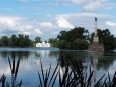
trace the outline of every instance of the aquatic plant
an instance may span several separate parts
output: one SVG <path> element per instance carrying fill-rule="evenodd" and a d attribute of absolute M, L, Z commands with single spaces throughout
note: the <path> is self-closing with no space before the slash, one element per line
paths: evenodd
<path fill-rule="evenodd" d="M 38 87 L 116 87 L 116 72 L 115 72 L 113 77 L 111 78 L 108 72 L 107 77 L 105 73 L 99 80 L 98 79 L 95 83 L 94 80 L 94 75 L 95 71 L 93 70 L 92 69 L 90 65 L 90 67 L 86 68 L 83 66 L 82 62 L 78 62 L 74 60 L 72 60 L 71 56 L 68 54 L 63 54 L 63 52 L 62 51 L 59 57 L 59 61 L 54 69 L 52 69 L 52 63 L 50 63 L 50 65 L 48 69 L 44 70 L 43 64 L 41 58 L 40 61 L 40 69 L 37 69 L 38 71 L 38 77 L 39 79 L 38 83 Z M 21 87 L 22 85 L 22 79 L 17 85 L 16 81 L 18 73 L 20 62 L 20 57 L 16 63 L 16 60 L 14 56 L 12 63 L 11 64 L 11 60 L 8 58 L 9 65 L 11 73 L 11 84 L 7 82 L 6 77 L 3 73 L 2 77 L 0 79 L 1 87 Z M 87 71 L 88 69 L 89 68 L 89 72 Z M 37 63 L 36 66 L 38 68 Z"/>
<path fill-rule="evenodd" d="M 10 85 L 7 81 L 6 83 L 6 76 L 3 74 L 0 80 L 1 86 L 4 87 L 21 87 L 22 83 L 22 79 L 19 83 L 20 84 L 16 84 L 16 81 L 19 68 L 20 62 L 20 57 L 16 63 L 16 61 L 14 57 L 13 60 L 12 65 L 10 60 L 8 56 L 9 67 L 10 65 L 11 77 L 11 83 Z"/>
<path fill-rule="evenodd" d="M 0 80 L 0 82 L 2 85 L 2 87 L 5 87 L 6 76 L 3 74 Z"/>
<path fill-rule="evenodd" d="M 19 84 L 16 84 L 16 81 L 19 68 L 20 62 L 20 58 L 18 58 L 17 64 L 15 58 L 13 58 L 13 62 L 11 66 L 11 61 L 10 60 L 8 56 L 8 59 L 9 63 L 11 74 L 11 87 L 21 87 L 22 81 L 22 79 Z"/>
<path fill-rule="evenodd" d="M 40 73 L 39 69 L 38 71 L 39 83 L 39 87 L 53 87 L 55 82 L 58 75 L 58 63 L 56 66 L 52 74 L 51 71 L 51 63 L 50 66 L 45 72 L 44 74 L 43 66 L 40 58 L 41 71 Z M 51 73 L 51 78 L 50 76 Z M 37 67 L 37 64 L 36 65 Z M 41 72 L 41 75 L 40 74 Z"/>
<path fill-rule="evenodd" d="M 40 64 L 41 68 L 40 71 L 38 70 L 39 83 L 39 87 L 55 87 L 53 86 L 58 87 L 116 87 L 116 71 L 115 73 L 112 79 L 112 81 L 108 72 L 108 76 L 107 77 L 105 73 L 98 81 L 94 82 L 94 72 L 95 74 L 94 70 L 91 69 L 91 65 L 89 68 L 89 73 L 87 72 L 87 68 L 84 69 L 83 65 L 82 64 L 82 63 L 77 62 L 73 60 L 72 60 L 70 56 L 68 58 L 67 55 L 63 56 L 65 55 L 61 55 L 60 58 L 62 59 L 61 63 L 62 61 L 61 66 L 60 63 L 58 63 L 53 71 L 53 74 L 51 71 L 51 67 L 52 67 L 50 63 L 50 67 L 46 70 L 44 71 L 41 59 L 40 60 Z M 66 62 L 70 62 L 71 64 L 71 66 L 69 66 L 69 63 L 63 64 L 64 63 L 63 61 L 62 63 L 64 57 L 67 57 L 65 61 Z M 61 74 L 61 69 L 63 69 L 62 72 Z M 63 65 L 65 66 L 62 66 Z"/>

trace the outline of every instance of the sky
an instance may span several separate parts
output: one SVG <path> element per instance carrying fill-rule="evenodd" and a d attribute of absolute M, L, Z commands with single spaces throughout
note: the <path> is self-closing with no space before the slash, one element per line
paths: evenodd
<path fill-rule="evenodd" d="M 31 39 L 33 39 L 37 36 L 41 37 L 42 40 L 47 40 L 50 38 L 56 38 L 59 33 L 59 32 L 64 30 L 68 31 L 74 28 L 75 27 L 83 27 L 89 30 L 90 33 L 94 32 L 94 18 L 97 17 L 98 19 L 98 28 L 103 30 L 104 29 L 109 29 L 112 34 L 114 34 L 115 37 L 116 35 L 116 0 L 0 0 L 0 37 L 5 35 L 10 37 L 12 34 L 16 34 L 16 35 L 20 34 L 24 34 L 29 35 Z"/>

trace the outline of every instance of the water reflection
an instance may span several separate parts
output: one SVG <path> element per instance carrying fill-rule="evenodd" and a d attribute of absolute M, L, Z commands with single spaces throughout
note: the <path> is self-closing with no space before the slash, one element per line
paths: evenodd
<path fill-rule="evenodd" d="M 93 67 L 94 73 L 93 74 L 94 82 L 96 82 L 97 73 L 99 60 L 101 60 L 98 58 L 103 56 L 103 52 L 92 52 L 90 53 L 89 54 L 91 62 L 91 64 Z"/>
<path fill-rule="evenodd" d="M 48 56 L 50 54 L 50 50 L 36 50 L 35 53 L 36 58 L 37 57 Z"/>
<path fill-rule="evenodd" d="M 73 50 L 75 51 L 69 50 L 65 50 L 61 51 L 63 52 L 63 56 L 62 54 L 58 49 L 54 50 L 49 49 L 47 50 L 43 49 L 43 50 L 38 49 L 35 49 L 31 50 L 20 50 L 12 51 L 14 50 L 7 51 L 1 50 L 0 53 L 0 77 L 4 72 L 7 75 L 11 74 L 10 73 L 10 71 L 7 58 L 13 59 L 14 52 L 17 60 L 19 57 L 21 60 L 20 67 L 18 75 L 19 75 L 19 79 L 22 79 L 24 82 L 25 87 L 32 87 L 32 84 L 34 87 L 37 86 L 38 82 L 37 82 L 38 80 L 37 75 L 38 77 L 36 66 L 35 68 L 35 64 L 36 62 L 39 66 L 40 60 L 39 62 L 40 58 L 41 58 L 43 65 L 44 69 L 48 68 L 50 63 L 52 64 L 53 68 L 55 67 L 57 63 L 59 63 L 61 68 L 61 72 L 62 74 L 65 70 L 65 68 L 68 62 L 71 68 L 72 66 L 70 61 L 69 63 L 67 57 L 68 55 L 71 59 L 72 60 L 79 62 L 82 62 L 84 66 L 85 67 L 89 65 L 91 65 L 95 71 L 94 75 L 94 79 L 96 82 L 96 77 L 100 77 L 108 71 L 111 73 L 109 74 L 113 74 L 115 69 L 116 69 L 116 53 L 109 52 L 105 53 L 98 53 L 85 51 L 81 51 Z M 62 55 L 63 57 L 63 59 L 62 60 Z"/>
<path fill-rule="evenodd" d="M 90 65 L 94 67 L 96 67 L 97 70 L 108 71 L 110 67 L 112 67 L 114 63 L 115 65 L 116 59 L 116 53 L 107 53 L 99 52 L 101 53 L 97 52 L 98 53 L 94 52 L 80 51 L 63 51 L 64 61 L 68 60 L 67 59 L 67 57 L 65 56 L 69 55 L 70 56 L 72 60 L 74 60 L 78 62 L 81 62 L 85 65 L 83 66 Z M 59 58 L 58 57 L 57 61 L 60 62 L 63 60 Z M 58 52 L 57 56 L 60 55 L 60 52 Z M 56 56 L 56 55 L 57 54 L 53 55 Z"/>
<path fill-rule="evenodd" d="M 63 54 L 62 52 L 63 56 L 62 54 L 61 56 L 59 51 L 59 58 L 57 60 L 60 65 L 62 73 L 63 73 L 64 69 L 64 68 L 66 65 L 66 63 L 70 63 L 69 64 L 71 67 L 71 63 L 70 62 L 67 62 L 67 58 L 71 58 L 71 60 L 73 60 L 77 62 L 78 63 L 82 62 L 83 66 L 86 67 L 89 65 L 91 65 L 93 70 L 94 70 L 94 80 L 96 83 L 96 79 L 97 80 L 103 76 L 103 74 L 107 73 L 108 71 L 110 75 L 113 75 L 115 71 L 116 66 L 113 65 L 116 65 L 116 60 L 115 56 L 116 57 L 115 53 L 107 53 L 99 52 L 101 53 L 97 52 L 93 52 L 81 51 L 63 51 Z M 67 57 L 68 56 L 70 57 Z M 112 69 L 113 68 L 115 69 Z"/>
<path fill-rule="evenodd" d="M 28 58 L 30 55 L 30 51 L 0 51 L 0 58 L 9 58 L 7 57 L 12 58 L 13 58 L 14 54 L 16 55 L 16 58 L 24 59 L 28 59 Z"/>
<path fill-rule="evenodd" d="M 91 64 L 94 65 L 94 64 L 93 60 L 97 59 L 95 60 L 98 61 L 97 65 L 97 69 L 99 70 L 103 69 L 101 70 L 107 71 L 113 64 L 114 63 L 115 63 L 116 58 L 116 54 L 115 56 L 116 53 L 93 53 L 89 53 Z"/>

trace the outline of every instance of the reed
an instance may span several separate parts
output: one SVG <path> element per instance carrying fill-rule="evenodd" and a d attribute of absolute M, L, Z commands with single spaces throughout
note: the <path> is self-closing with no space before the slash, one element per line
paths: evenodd
<path fill-rule="evenodd" d="M 8 60 L 11 73 L 11 83 L 10 85 L 7 81 L 6 83 L 6 76 L 3 74 L 0 80 L 0 82 L 2 86 L 3 87 L 21 87 L 22 83 L 22 79 L 19 83 L 20 84 L 16 84 L 16 81 L 19 68 L 20 62 L 20 57 L 16 63 L 16 60 L 14 56 L 12 64 L 11 61 L 8 56 Z"/>
<path fill-rule="evenodd" d="M 10 60 L 8 56 L 9 67 L 10 65 L 11 77 L 11 87 L 21 87 L 22 83 L 22 79 L 19 83 L 20 84 L 16 84 L 16 81 L 19 68 L 20 63 L 20 59 L 19 57 L 17 63 L 14 57 L 13 60 L 12 65 Z"/>
<path fill-rule="evenodd" d="M 51 69 L 51 65 L 53 64 L 50 64 L 49 69 L 45 71 L 44 72 L 43 67 L 41 59 L 40 60 L 40 64 L 41 68 L 40 72 L 38 69 L 39 85 L 39 87 L 116 87 L 116 71 L 112 79 L 111 78 L 108 72 L 108 76 L 107 77 L 105 73 L 97 82 L 94 82 L 94 77 L 93 79 L 94 72 L 95 71 L 91 69 L 91 65 L 89 68 L 89 73 L 87 72 L 87 68 L 84 69 L 83 65 L 81 65 L 83 64 L 72 60 L 70 56 L 64 55 L 66 56 L 62 55 L 59 57 L 62 59 L 62 63 L 58 63 L 55 68 L 52 74 Z M 63 67 L 64 69 L 63 74 L 61 74 L 60 69 Z M 64 58 L 65 56 L 67 60 L 64 61 L 68 63 L 64 64 L 63 60 Z M 71 66 L 69 66 L 69 61 L 71 64 Z M 63 65 L 64 65 L 66 66 L 62 66 Z M 42 73 L 41 75 L 39 74 Z M 57 83 L 59 84 L 56 84 Z"/>
<path fill-rule="evenodd" d="M 41 71 L 38 70 L 39 83 L 39 87 L 53 87 L 55 82 L 58 75 L 58 63 L 56 66 L 52 74 L 51 71 L 51 63 L 50 66 L 44 73 L 43 66 L 40 58 L 40 61 Z M 37 68 L 37 63 L 36 66 Z M 50 76 L 51 73 L 51 78 Z M 40 74 L 41 72 L 41 76 Z"/>
<path fill-rule="evenodd" d="M 38 71 L 38 79 L 39 79 L 38 83 L 38 87 L 116 87 L 116 71 L 114 74 L 113 78 L 111 78 L 108 72 L 107 77 L 105 73 L 98 81 L 94 82 L 93 74 L 94 76 L 94 70 L 91 69 L 91 65 L 89 68 L 89 72 L 88 73 L 87 68 L 84 68 L 82 64 L 82 63 L 74 61 L 75 60 L 72 60 L 71 56 L 66 54 L 65 56 L 61 51 L 61 56 L 60 54 L 59 58 L 61 61 L 57 63 L 57 64 L 53 71 L 52 70 L 52 66 L 51 62 L 50 65 L 48 69 L 46 70 L 44 70 L 41 58 L 40 61 L 40 69 L 41 70 L 37 69 Z M 20 59 L 18 59 L 17 63 L 15 58 L 14 57 L 12 63 L 11 60 L 8 58 L 9 65 L 11 73 L 11 84 L 9 84 L 6 80 L 6 75 L 5 77 L 4 73 L 0 79 L 0 82 L 2 87 L 21 87 L 22 85 L 22 80 L 18 83 L 20 84 L 16 84 L 16 81 L 18 73 L 20 63 Z M 37 63 L 36 66 L 38 68 Z M 68 64 L 70 63 L 71 65 Z M 65 57 L 65 61 L 64 59 Z"/>

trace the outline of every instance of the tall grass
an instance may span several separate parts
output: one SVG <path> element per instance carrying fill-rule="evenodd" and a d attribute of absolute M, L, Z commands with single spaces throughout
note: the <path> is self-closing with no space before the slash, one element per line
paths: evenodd
<path fill-rule="evenodd" d="M 21 87 L 22 83 L 22 79 L 19 83 L 20 84 L 16 84 L 16 81 L 18 73 L 20 63 L 20 59 L 19 57 L 17 62 L 16 63 L 15 54 L 13 57 L 13 61 L 11 63 L 11 61 L 8 56 L 8 60 L 11 73 L 11 83 L 10 85 L 7 81 L 6 83 L 6 76 L 3 74 L 0 80 L 0 82 L 2 86 L 3 87 Z"/>
<path fill-rule="evenodd" d="M 11 87 L 21 87 L 22 81 L 22 79 L 19 84 L 16 84 L 16 81 L 19 68 L 20 63 L 20 59 L 19 57 L 17 63 L 14 57 L 12 64 L 11 63 L 10 59 L 9 58 L 8 56 L 9 67 L 10 65 L 11 77 Z"/>
<path fill-rule="evenodd" d="M 87 72 L 87 68 L 84 69 L 83 65 L 82 64 L 82 63 L 77 62 L 71 59 L 71 56 L 67 54 L 65 56 L 61 51 L 60 58 L 61 59 L 60 63 L 57 64 L 53 72 L 51 72 L 51 66 L 52 68 L 51 64 L 52 65 L 51 63 L 50 66 L 48 70 L 44 71 L 43 68 L 42 62 L 40 58 L 40 64 L 41 68 L 40 72 L 38 69 L 39 86 L 40 87 L 116 87 L 116 71 L 115 73 L 113 77 L 114 78 L 110 78 L 109 72 L 107 76 L 106 75 L 105 73 L 101 78 L 98 78 L 100 79 L 96 82 L 94 82 L 94 72 L 95 74 L 94 70 L 91 69 L 91 65 L 89 68 L 89 73 Z M 61 68 L 64 68 L 63 73 L 63 75 L 60 71 Z M 70 67 L 69 65 L 69 61 L 71 65 Z M 39 74 L 42 73 L 41 75 Z M 65 57 L 65 61 L 64 59 Z"/>
<path fill-rule="evenodd" d="M 94 70 L 91 69 L 91 65 L 89 68 L 89 72 L 88 73 L 87 68 L 84 68 L 82 63 L 78 62 L 74 60 L 72 60 L 71 56 L 67 54 L 65 54 L 61 51 L 59 58 L 60 60 L 57 64 L 55 68 L 54 67 L 54 71 L 52 68 L 52 64 L 50 64 L 49 68 L 46 70 L 44 70 L 42 61 L 40 58 L 40 70 L 38 69 L 38 79 L 39 79 L 38 83 L 38 87 L 116 87 L 116 71 L 115 73 L 113 77 L 114 78 L 110 78 L 109 72 L 107 76 L 105 75 L 107 74 L 105 74 L 95 82 L 94 81 L 94 72 L 95 74 Z M 14 57 L 12 62 L 11 64 L 11 60 L 8 58 L 9 65 L 11 73 L 11 83 L 10 85 L 7 81 L 6 83 L 6 77 L 3 73 L 3 75 L 0 80 L 0 82 L 2 86 L 3 87 L 21 87 L 22 83 L 22 81 L 19 82 L 19 84 L 16 84 L 16 81 L 18 73 L 20 63 L 20 59 L 18 59 L 17 63 Z M 37 63 L 36 66 L 38 68 Z M 72 65 L 69 65 L 70 64 Z"/>

